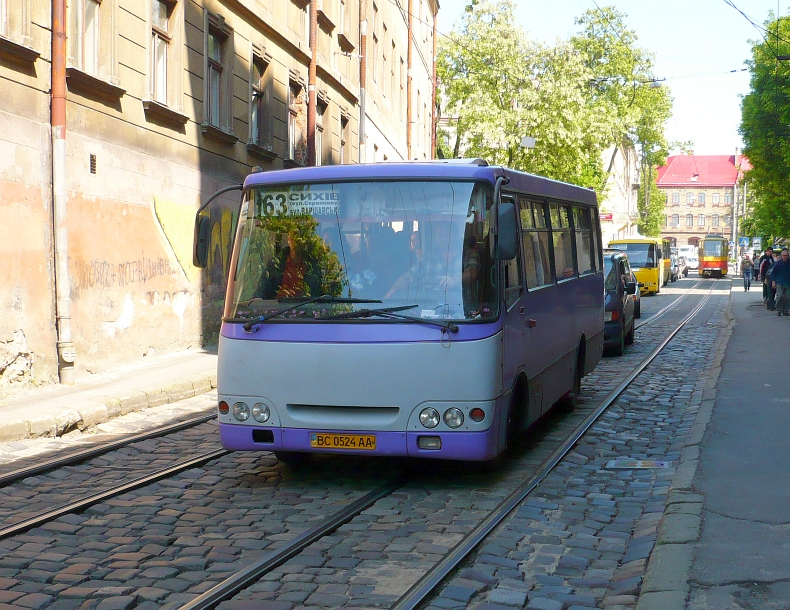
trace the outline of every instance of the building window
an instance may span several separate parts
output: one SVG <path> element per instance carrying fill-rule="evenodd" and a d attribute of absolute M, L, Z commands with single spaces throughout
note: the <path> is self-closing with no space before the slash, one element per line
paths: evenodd
<path fill-rule="evenodd" d="M 680 203 L 680 194 L 676 192 L 672 193 L 672 202 L 675 206 L 676 205 Z"/>
<path fill-rule="evenodd" d="M 663 221 L 662 226 L 667 227 L 668 225 L 668 217 L 665 215 L 663 219 Z"/>
<path fill-rule="evenodd" d="M 705 214 L 699 214 L 698 217 L 698 226 L 700 227 L 704 227 L 705 225 Z"/>
<path fill-rule="evenodd" d="M 725 226 L 729 227 L 731 223 L 731 219 L 730 216 L 724 216 L 724 222 Z"/>
<path fill-rule="evenodd" d="M 82 71 L 95 76 L 99 76 L 99 52 L 100 30 L 100 3 L 96 0 L 76 0 L 72 6 L 72 38 L 71 59 L 73 66 Z"/>
<path fill-rule="evenodd" d="M 687 214 L 686 217 L 686 226 L 689 227 L 693 227 L 694 219 L 694 218 L 693 214 Z"/>
<path fill-rule="evenodd" d="M 327 105 L 323 103 L 317 103 L 316 108 L 316 125 L 315 140 L 316 160 L 315 165 L 319 166 L 323 165 L 324 157 L 324 118 L 326 113 Z"/>
<path fill-rule="evenodd" d="M 271 96 L 272 84 L 270 76 L 269 62 L 265 61 L 259 54 L 253 53 L 252 70 L 250 84 L 251 95 L 250 112 L 250 127 L 249 142 L 267 150 L 271 150 L 273 133 L 272 126 L 272 109 Z"/>
<path fill-rule="evenodd" d="M 689 192 L 687 192 L 686 195 L 686 203 L 689 204 L 693 204 L 694 202 L 694 198 L 693 193 Z"/>
<path fill-rule="evenodd" d="M 725 202 L 724 200 L 725 205 L 731 205 L 732 203 L 732 194 L 728 192 L 729 193 L 725 193 Z"/>
<path fill-rule="evenodd" d="M 172 12 L 172 5 L 163 0 L 151 0 L 151 25 L 152 31 L 151 48 L 150 90 L 152 99 L 164 105 L 168 103 L 167 87 L 168 79 L 167 63 L 168 59 L 168 48 L 171 42 L 170 25 L 170 20 Z"/>
<path fill-rule="evenodd" d="M 340 125 L 340 133 L 341 137 L 340 142 L 340 160 L 341 164 L 346 164 L 350 162 L 349 134 L 349 118 L 345 116 L 341 116 Z"/>
<path fill-rule="evenodd" d="M 719 205 L 720 201 L 720 194 L 718 193 L 713 193 L 712 196 L 712 204 L 715 205 Z"/>
<path fill-rule="evenodd" d="M 203 124 L 228 133 L 232 133 L 232 86 L 233 32 L 221 17 L 206 13 L 205 27 L 204 95 Z"/>
<path fill-rule="evenodd" d="M 307 156 L 306 145 L 306 105 L 304 89 L 301 85 L 292 81 L 289 86 L 288 115 L 288 129 L 289 159 L 299 164 L 305 164 Z"/>
<path fill-rule="evenodd" d="M 703 192 L 702 192 L 698 194 L 698 202 L 700 205 L 704 205 L 706 202 L 706 194 Z"/>
<path fill-rule="evenodd" d="M 671 226 L 675 227 L 679 226 L 679 215 L 677 214 L 673 214 L 671 218 Z"/>
<path fill-rule="evenodd" d="M 717 214 L 713 214 L 712 217 L 712 226 L 715 227 L 719 227 L 719 215 Z"/>

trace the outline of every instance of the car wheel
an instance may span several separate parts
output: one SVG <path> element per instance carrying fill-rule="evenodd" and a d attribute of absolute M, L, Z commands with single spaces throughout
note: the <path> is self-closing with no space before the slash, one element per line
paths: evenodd
<path fill-rule="evenodd" d="M 625 345 L 629 345 L 633 344 L 635 337 L 635 324 L 632 319 L 632 324 L 630 329 L 628 333 L 626 335 L 624 339 L 624 343 Z"/>

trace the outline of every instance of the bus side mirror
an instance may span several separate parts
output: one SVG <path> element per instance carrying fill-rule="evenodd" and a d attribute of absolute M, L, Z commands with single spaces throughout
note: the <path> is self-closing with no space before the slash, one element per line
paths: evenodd
<path fill-rule="evenodd" d="M 516 257 L 518 250 L 518 227 L 516 219 L 516 208 L 515 204 L 500 200 L 497 213 L 497 246 L 494 258 L 501 261 L 509 261 Z"/>
<path fill-rule="evenodd" d="M 195 221 L 193 241 L 193 265 L 198 268 L 205 268 L 208 263 L 209 239 L 210 218 L 207 216 L 201 216 L 198 211 Z"/>

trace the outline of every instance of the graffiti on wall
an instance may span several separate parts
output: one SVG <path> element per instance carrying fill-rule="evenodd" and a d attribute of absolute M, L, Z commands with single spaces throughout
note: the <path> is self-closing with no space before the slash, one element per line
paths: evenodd
<path fill-rule="evenodd" d="M 154 213 L 157 221 L 175 258 L 184 274 L 190 283 L 194 282 L 199 276 L 199 270 L 192 265 L 192 252 L 195 211 L 191 205 L 173 202 L 154 196 Z"/>
<path fill-rule="evenodd" d="M 136 260 L 116 262 L 105 260 L 97 260 L 85 261 L 70 259 L 69 261 L 72 284 L 75 290 L 96 289 L 106 289 L 124 287 L 133 284 L 143 284 L 155 278 L 165 276 L 171 276 L 177 273 L 168 260 L 160 257 L 154 258 L 142 257 Z"/>

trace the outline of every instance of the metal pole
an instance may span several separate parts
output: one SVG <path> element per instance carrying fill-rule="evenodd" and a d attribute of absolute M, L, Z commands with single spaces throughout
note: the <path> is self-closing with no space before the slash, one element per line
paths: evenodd
<path fill-rule="evenodd" d="M 313 0 L 309 6 L 309 44 L 311 55 L 309 64 L 308 81 L 307 133 L 308 152 L 308 166 L 316 166 L 316 77 L 317 55 L 317 0 Z"/>
<path fill-rule="evenodd" d="M 437 88 L 437 32 L 438 34 L 437 20 L 438 10 L 433 15 L 433 47 L 432 70 L 432 111 L 431 134 L 431 150 L 429 156 L 430 159 L 434 159 L 436 156 L 438 114 L 436 106 Z"/>
<path fill-rule="evenodd" d="M 52 179 L 54 254 L 54 280 L 56 295 L 56 318 L 58 369 L 60 382 L 65 385 L 75 385 L 74 367 L 76 352 L 71 336 L 70 293 L 70 282 L 68 264 L 67 196 L 66 177 L 66 0 L 53 0 L 52 8 L 51 73 L 51 99 Z"/>
<path fill-rule="evenodd" d="M 367 4 L 368 0 L 360 0 L 359 9 L 360 49 L 360 95 L 359 118 L 359 143 L 358 160 L 361 164 L 367 161 L 366 152 L 365 135 L 366 123 L 366 89 L 367 51 Z"/>

